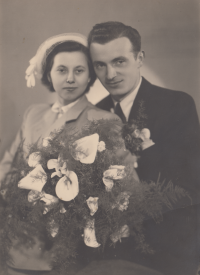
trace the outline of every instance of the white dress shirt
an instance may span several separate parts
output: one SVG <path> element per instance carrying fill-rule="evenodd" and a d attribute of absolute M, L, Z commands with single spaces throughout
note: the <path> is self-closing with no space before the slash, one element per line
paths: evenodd
<path fill-rule="evenodd" d="M 133 91 L 120 101 L 120 105 L 123 112 L 125 116 L 127 122 L 128 120 L 132 106 L 139 89 L 141 84 L 142 78 L 141 76 L 140 79 L 140 80 L 137 86 Z M 116 106 L 118 102 L 113 99 L 114 106 Z M 111 110 L 111 112 L 114 112 L 114 110 Z"/>

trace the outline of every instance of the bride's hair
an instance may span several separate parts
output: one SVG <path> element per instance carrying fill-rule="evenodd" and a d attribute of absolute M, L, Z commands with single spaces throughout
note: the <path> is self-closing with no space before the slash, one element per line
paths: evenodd
<path fill-rule="evenodd" d="M 96 79 L 96 76 L 92 63 L 89 53 L 89 49 L 83 45 L 77 42 L 73 41 L 67 41 L 62 43 L 58 43 L 58 44 L 51 52 L 51 48 L 47 50 L 50 51 L 49 55 L 47 51 L 46 55 L 47 55 L 46 61 L 44 65 L 43 71 L 44 71 L 43 75 L 41 79 L 42 84 L 44 84 L 51 92 L 55 91 L 53 86 L 51 82 L 49 80 L 49 75 L 53 65 L 54 59 L 54 58 L 58 53 L 63 52 L 80 52 L 84 53 L 87 59 L 88 66 L 89 70 L 90 81 L 85 91 L 85 93 L 89 91 L 90 88 L 94 83 Z"/>

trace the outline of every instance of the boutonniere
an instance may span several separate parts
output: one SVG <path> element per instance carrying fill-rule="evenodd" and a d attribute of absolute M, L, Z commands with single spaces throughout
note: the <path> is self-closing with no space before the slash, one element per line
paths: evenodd
<path fill-rule="evenodd" d="M 152 140 L 151 138 L 150 140 L 151 135 L 150 130 L 147 128 L 143 128 L 141 131 L 138 129 L 135 130 L 134 133 L 133 133 L 136 138 L 140 138 L 143 142 L 142 141 L 141 146 L 142 150 L 144 150 L 154 145 L 155 144 Z"/>

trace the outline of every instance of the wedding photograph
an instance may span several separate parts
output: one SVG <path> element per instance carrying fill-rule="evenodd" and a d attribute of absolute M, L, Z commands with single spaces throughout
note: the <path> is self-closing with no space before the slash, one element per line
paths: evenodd
<path fill-rule="evenodd" d="M 0 160 L 0 275 L 200 275 L 200 80 L 200 2 L 196 0 L 6 0 L 0 0 Z"/>

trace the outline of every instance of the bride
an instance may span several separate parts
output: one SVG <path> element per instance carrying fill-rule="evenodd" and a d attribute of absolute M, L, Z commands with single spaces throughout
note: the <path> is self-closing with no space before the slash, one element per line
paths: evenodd
<path fill-rule="evenodd" d="M 57 100 L 52 106 L 44 103 L 31 105 L 25 112 L 22 125 L 15 139 L 10 148 L 5 154 L 0 164 L 0 180 L 5 183 L 9 181 L 9 173 L 6 177 L 7 173 L 12 170 L 12 163 L 17 152 L 18 147 L 23 143 L 24 158 L 28 158 L 28 145 L 37 142 L 42 146 L 47 142 L 46 137 L 50 136 L 50 133 L 55 130 L 59 130 L 62 126 L 67 125 L 76 129 L 80 128 L 91 120 L 106 119 L 116 119 L 119 123 L 119 118 L 114 114 L 98 109 L 88 101 L 85 95 L 93 84 L 96 78 L 87 46 L 87 39 L 83 35 L 75 33 L 65 33 L 47 39 L 39 48 L 35 56 L 30 61 L 30 65 L 26 71 L 27 86 L 31 87 L 35 86 L 35 76 L 40 79 L 43 84 L 52 92 L 56 92 Z M 37 241 L 35 247 L 30 251 L 25 248 L 13 248 L 10 253 L 14 259 L 14 264 L 11 268 L 20 269 L 22 275 L 24 269 L 29 270 L 34 270 L 39 274 L 43 274 L 39 272 L 51 270 L 48 260 L 48 252 L 43 249 L 44 245 Z M 129 154 L 125 152 L 123 154 Z"/>

